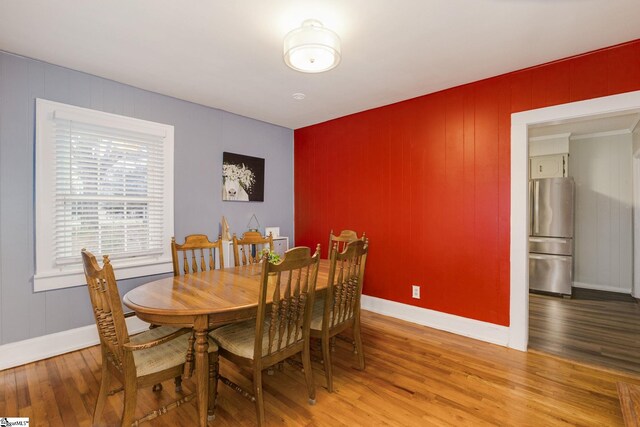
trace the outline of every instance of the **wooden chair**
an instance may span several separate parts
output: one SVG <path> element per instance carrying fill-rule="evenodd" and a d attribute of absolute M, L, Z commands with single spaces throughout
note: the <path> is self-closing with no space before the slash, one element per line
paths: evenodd
<path fill-rule="evenodd" d="M 138 388 L 149 386 L 180 376 L 183 371 L 188 344 L 188 334 L 191 330 L 163 326 L 152 329 L 130 337 L 128 333 L 113 269 L 108 256 L 104 256 L 103 268 L 100 268 L 94 255 L 83 249 L 82 254 L 85 275 L 101 344 L 102 362 L 102 372 L 100 388 L 94 411 L 92 423 L 97 426 L 108 395 L 124 390 L 124 405 L 121 426 L 137 425 L 141 422 L 151 420 L 173 408 L 191 400 L 196 394 L 184 395 L 178 400 L 148 414 L 137 420 L 134 419 Z M 210 414 L 212 415 L 216 396 L 216 387 L 218 367 L 217 345 L 210 340 L 209 351 L 209 379 L 212 392 L 209 397 Z M 112 393 L 108 390 L 113 376 L 124 386 Z"/>
<path fill-rule="evenodd" d="M 259 232 L 250 231 L 244 233 L 241 239 L 238 239 L 234 232 L 233 239 L 234 261 L 236 267 L 255 263 L 259 261 L 262 256 L 261 251 L 265 248 L 268 243 L 268 249 L 273 250 L 273 238 L 271 232 L 267 237 L 263 237 Z"/>
<path fill-rule="evenodd" d="M 310 359 L 309 332 L 320 253 L 319 244 L 314 256 L 310 257 L 310 249 L 306 247 L 298 247 L 287 251 L 282 261 L 275 265 L 263 260 L 261 283 L 256 320 L 252 320 L 221 327 L 210 333 L 219 346 L 221 355 L 240 366 L 249 366 L 253 372 L 253 395 L 221 375 L 220 380 L 245 396 L 255 401 L 258 425 L 262 426 L 265 422 L 262 383 L 262 371 L 301 352 L 310 405 L 315 403 L 315 390 Z"/>
<path fill-rule="evenodd" d="M 328 250 L 328 258 L 331 251 L 334 246 L 336 246 L 339 253 L 341 253 L 349 242 L 360 239 L 363 240 L 365 239 L 365 233 L 362 234 L 362 237 L 358 237 L 356 232 L 352 230 L 342 230 L 338 236 L 334 235 L 331 229 Z"/>
<path fill-rule="evenodd" d="M 222 247 L 222 241 L 220 235 L 215 242 L 210 242 L 207 236 L 203 234 L 193 234 L 185 237 L 185 242 L 181 244 L 176 243 L 175 237 L 172 237 L 171 242 L 173 269 L 174 276 L 184 275 L 204 271 L 216 269 L 216 252 L 217 250 L 218 268 L 224 268 L 224 259 Z M 195 331 L 192 330 L 186 355 L 186 365 L 184 371 L 184 378 L 189 378 L 194 365 L 194 359 Z M 176 390 L 181 390 L 181 385 L 182 377 L 175 377 Z M 154 385 L 154 390 L 163 388 L 161 385 Z M 152 329 L 157 325 L 151 325 Z"/>
<path fill-rule="evenodd" d="M 205 234 L 194 234 L 186 236 L 184 244 L 177 244 L 173 236 L 171 243 L 174 276 L 179 276 L 181 273 L 186 274 L 195 273 L 201 271 L 212 270 L 216 268 L 216 257 L 215 252 L 218 251 L 218 256 L 219 268 L 224 268 L 224 259 L 222 247 L 222 241 L 220 237 L 214 242 L 210 242 Z"/>
<path fill-rule="evenodd" d="M 321 338 L 321 343 L 326 381 L 328 391 L 333 392 L 331 356 L 331 339 L 348 328 L 352 328 L 359 369 L 364 369 L 365 365 L 360 322 L 360 303 L 363 278 L 368 250 L 368 242 L 361 240 L 356 240 L 347 244 L 343 252 L 338 252 L 336 247 L 332 248 L 330 255 L 330 266 L 327 289 L 323 298 L 319 298 L 314 304 L 313 314 L 310 329 L 310 337 Z"/>

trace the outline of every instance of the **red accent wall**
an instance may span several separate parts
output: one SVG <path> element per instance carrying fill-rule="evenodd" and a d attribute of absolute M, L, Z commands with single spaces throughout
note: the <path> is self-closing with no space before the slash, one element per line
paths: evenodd
<path fill-rule="evenodd" d="M 640 39 L 628 43 L 427 95 L 300 129 L 295 131 L 295 232 L 297 245 L 322 245 L 324 257 L 330 230 L 352 229 L 370 236 L 370 249 L 364 291 L 368 295 L 501 325 L 509 325 L 510 187 L 510 113 L 640 89 Z M 411 284 L 422 284 L 422 300 L 411 299 Z"/>

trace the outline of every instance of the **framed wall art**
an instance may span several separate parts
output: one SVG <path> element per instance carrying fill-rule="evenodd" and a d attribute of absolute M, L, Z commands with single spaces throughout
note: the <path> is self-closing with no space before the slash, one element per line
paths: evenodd
<path fill-rule="evenodd" d="M 265 159 L 227 152 L 223 152 L 222 185 L 222 201 L 264 201 L 264 181 Z"/>

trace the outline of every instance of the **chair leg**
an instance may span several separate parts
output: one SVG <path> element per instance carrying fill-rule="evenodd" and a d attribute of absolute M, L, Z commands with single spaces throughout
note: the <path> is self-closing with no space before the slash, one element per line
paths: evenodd
<path fill-rule="evenodd" d="M 182 392 L 182 378 L 181 376 L 177 376 L 174 380 L 175 387 L 175 391 L 178 392 Z"/>
<path fill-rule="evenodd" d="M 137 394 L 136 379 L 131 379 L 125 378 L 124 397 L 124 404 L 122 420 L 122 426 L 131 426 L 135 419 L 135 411 L 137 400 Z"/>
<path fill-rule="evenodd" d="M 330 340 L 332 339 L 323 337 L 321 341 L 322 350 L 323 356 L 323 365 L 325 373 L 327 388 L 328 392 L 333 392 L 332 372 L 331 351 L 332 346 Z"/>
<path fill-rule="evenodd" d="M 355 345 L 356 350 L 357 354 L 359 369 L 364 371 L 365 367 L 365 362 L 361 332 L 361 327 L 360 320 L 359 316 L 357 316 L 354 323 L 353 330 Z"/>
<path fill-rule="evenodd" d="M 309 399 L 309 404 L 313 406 L 316 402 L 316 398 L 315 387 L 312 369 L 311 361 L 310 346 L 308 336 L 303 349 L 302 356 L 302 360 L 304 371 L 306 384 L 307 384 Z"/>
<path fill-rule="evenodd" d="M 99 425 L 98 421 L 103 411 L 105 403 L 107 398 L 110 385 L 111 381 L 111 375 L 110 371 L 108 367 L 108 362 L 104 354 L 102 356 L 101 383 L 95 407 L 93 416 L 92 425 Z"/>
<path fill-rule="evenodd" d="M 217 400 L 217 390 L 219 371 L 219 362 L 217 353 L 209 353 L 209 390 L 208 413 L 208 421 L 211 421 L 215 419 L 215 412 Z"/>
<path fill-rule="evenodd" d="M 262 372 L 256 369 L 254 372 L 253 382 L 254 388 L 255 403 L 257 418 L 258 426 L 261 426 L 265 425 L 265 415 L 263 398 L 262 381 Z"/>

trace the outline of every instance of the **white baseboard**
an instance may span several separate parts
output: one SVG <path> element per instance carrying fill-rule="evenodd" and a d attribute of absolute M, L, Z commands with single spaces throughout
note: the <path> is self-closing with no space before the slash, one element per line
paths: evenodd
<path fill-rule="evenodd" d="M 623 289 L 618 287 L 609 286 L 596 284 L 592 284 L 583 282 L 573 282 L 573 287 L 604 291 L 622 293 L 627 294 L 631 294 L 632 290 L 631 288 L 627 289 Z"/>
<path fill-rule="evenodd" d="M 418 324 L 491 343 L 503 346 L 508 346 L 509 338 L 509 328 L 507 327 L 454 315 L 369 296 L 362 295 L 361 300 L 361 307 L 366 310 Z"/>
<path fill-rule="evenodd" d="M 95 324 L 69 330 L 11 343 L 0 346 L 0 371 L 6 369 L 44 359 L 66 353 L 95 345 L 99 343 L 98 333 Z M 130 334 L 141 332 L 149 328 L 149 324 L 134 316 L 126 319 L 127 327 Z"/>
<path fill-rule="evenodd" d="M 418 324 L 507 347 L 509 340 L 509 327 L 502 326 L 427 309 L 369 296 L 363 295 L 361 301 L 363 309 Z M 100 343 L 95 325 L 87 326 L 3 345 L 0 346 L 0 370 L 6 369 L 55 356 L 88 347 Z M 126 318 L 129 333 L 134 334 L 148 329 L 149 324 L 135 317 Z"/>

